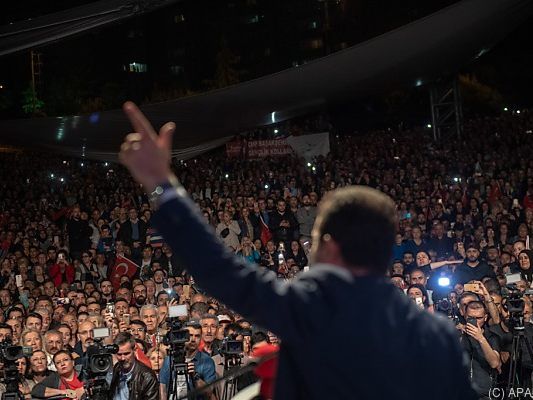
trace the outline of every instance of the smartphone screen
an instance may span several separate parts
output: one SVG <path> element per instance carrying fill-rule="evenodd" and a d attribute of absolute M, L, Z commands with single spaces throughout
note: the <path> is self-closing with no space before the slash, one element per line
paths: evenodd
<path fill-rule="evenodd" d="M 474 283 L 470 284 L 468 283 L 464 285 L 464 291 L 469 292 L 477 292 L 478 288 L 478 285 Z"/>
<path fill-rule="evenodd" d="M 123 314 L 123 315 L 122 319 L 125 324 L 128 325 L 130 324 L 130 314 Z"/>
<path fill-rule="evenodd" d="M 183 293 L 184 297 L 188 299 L 190 296 L 190 285 L 183 285 Z"/>

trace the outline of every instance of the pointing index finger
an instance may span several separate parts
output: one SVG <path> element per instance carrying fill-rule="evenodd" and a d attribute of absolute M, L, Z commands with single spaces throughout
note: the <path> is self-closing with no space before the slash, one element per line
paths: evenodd
<path fill-rule="evenodd" d="M 145 139 L 147 137 L 155 138 L 156 134 L 151 124 L 146 118 L 142 112 L 135 103 L 129 101 L 123 104 L 123 110 L 127 116 L 136 132 L 142 135 L 142 139 Z"/>

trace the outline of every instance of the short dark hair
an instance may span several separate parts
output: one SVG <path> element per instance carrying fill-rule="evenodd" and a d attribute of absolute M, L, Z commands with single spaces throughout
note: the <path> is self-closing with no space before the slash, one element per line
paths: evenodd
<path fill-rule="evenodd" d="M 146 324 L 141 320 L 138 319 L 130 321 L 130 326 L 133 325 L 138 325 L 142 327 L 146 330 Z"/>
<path fill-rule="evenodd" d="M 55 360 L 58 355 L 64 354 L 68 355 L 71 360 L 73 360 L 73 357 L 71 353 L 67 350 L 59 350 L 52 358 L 55 364 Z"/>
<path fill-rule="evenodd" d="M 253 346 L 258 343 L 263 342 L 271 343 L 270 342 L 269 337 L 266 333 L 261 331 L 256 331 L 258 332 L 253 333 L 251 337 L 251 345 Z"/>
<path fill-rule="evenodd" d="M 320 211 L 317 217 L 317 226 L 322 242 L 328 234 L 339 245 L 342 258 L 349 266 L 369 268 L 377 274 L 385 274 L 391 258 L 396 228 L 397 217 L 394 202 L 386 195 L 374 189 L 361 186 L 352 186 L 336 190 L 325 197 L 320 207 Z"/>
<path fill-rule="evenodd" d="M 198 312 L 202 316 L 208 312 L 209 306 L 206 304 L 208 303 L 200 302 L 196 302 L 192 304 L 190 309 L 190 313 L 194 312 Z"/>
<path fill-rule="evenodd" d="M 12 327 L 9 325 L 5 323 L 0 323 L 0 329 L 5 329 L 10 331 L 12 336 L 13 331 Z"/>
<path fill-rule="evenodd" d="M 43 319 L 41 315 L 35 312 L 32 312 L 27 315 L 26 320 L 31 317 L 39 319 L 41 322 L 42 324 L 42 319 Z"/>
<path fill-rule="evenodd" d="M 473 301 L 469 303 L 468 304 L 465 309 L 465 312 L 469 310 L 474 310 L 483 309 L 487 315 L 487 309 L 484 303 L 480 301 Z"/>
<path fill-rule="evenodd" d="M 117 346 L 121 346 L 129 342 L 132 347 L 134 350 L 136 346 L 136 342 L 134 337 L 128 332 L 120 332 L 116 337 L 113 343 L 117 345 Z"/>

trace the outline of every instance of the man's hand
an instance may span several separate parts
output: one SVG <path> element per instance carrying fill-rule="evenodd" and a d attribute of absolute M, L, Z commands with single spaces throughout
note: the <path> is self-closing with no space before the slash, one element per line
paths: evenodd
<path fill-rule="evenodd" d="M 475 326 L 469 323 L 467 323 L 465 329 L 467 334 L 477 340 L 478 342 L 482 340 L 483 336 L 483 333 L 481 329 L 477 326 Z"/>
<path fill-rule="evenodd" d="M 187 373 L 192 376 L 195 374 L 195 367 L 194 362 L 187 362 Z"/>
<path fill-rule="evenodd" d="M 106 327 L 111 328 L 112 328 L 113 323 L 113 319 L 114 317 L 112 313 L 108 312 L 104 312 L 103 316 Z"/>
<path fill-rule="evenodd" d="M 123 110 L 132 124 L 135 132 L 127 135 L 121 147 L 119 158 L 122 164 L 128 168 L 136 181 L 142 184 L 148 193 L 152 192 L 158 185 L 167 181 L 172 174 L 170 169 L 172 138 L 172 135 L 175 129 L 175 124 L 171 122 L 166 123 L 160 130 L 158 136 L 150 123 L 136 105 L 132 102 L 126 102 L 123 106 Z"/>

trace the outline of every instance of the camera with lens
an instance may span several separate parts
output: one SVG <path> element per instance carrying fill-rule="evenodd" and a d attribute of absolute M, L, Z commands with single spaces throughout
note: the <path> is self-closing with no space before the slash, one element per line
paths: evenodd
<path fill-rule="evenodd" d="M 509 292 L 507 296 L 504 296 L 504 301 L 502 305 L 503 309 L 509 313 L 509 318 L 508 323 L 510 328 L 514 330 L 524 330 L 524 310 L 525 304 L 522 296 L 533 294 L 533 291 L 529 290 L 523 293 L 518 290 L 515 284 L 511 285 L 507 285 Z"/>
<path fill-rule="evenodd" d="M 93 377 L 100 376 L 105 376 L 110 369 L 112 368 L 113 364 L 113 360 L 112 355 L 118 353 L 118 346 L 113 344 L 109 345 L 104 345 L 97 341 L 96 343 L 88 347 L 87 351 L 88 365 L 88 371 L 89 375 Z"/>
<path fill-rule="evenodd" d="M 175 345 L 182 346 L 190 340 L 189 329 L 183 329 L 182 325 L 179 320 L 172 318 L 168 320 L 169 329 L 163 340 L 163 344 L 172 346 Z"/>
<path fill-rule="evenodd" d="M 10 337 L 7 337 L 4 341 L 0 342 L 0 358 L 1 362 L 5 364 L 10 362 L 14 362 L 19 359 L 23 357 L 32 356 L 32 347 L 26 347 L 13 345 Z"/>
<path fill-rule="evenodd" d="M 220 352 L 225 356 L 232 356 L 239 355 L 239 356 L 243 353 L 244 349 L 243 342 L 242 340 L 235 340 L 238 335 L 237 333 L 230 335 L 223 340 L 221 345 Z"/>
<path fill-rule="evenodd" d="M 91 345 L 87 348 L 86 355 L 87 359 L 85 369 L 87 371 L 88 379 L 85 388 L 88 400 L 103 400 L 107 398 L 109 387 L 105 378 L 107 374 L 113 367 L 113 359 L 112 355 L 118 353 L 118 346 L 114 344 L 106 345 L 102 343 L 103 338 L 108 337 L 110 333 L 108 328 L 94 328 L 93 333 L 95 343 Z"/>
<path fill-rule="evenodd" d="M 30 347 L 17 346 L 12 344 L 12 339 L 8 336 L 4 341 L 0 342 L 0 362 L 4 365 L 3 372 L 3 378 L 6 388 L 4 395 L 1 397 L 4 399 L 20 399 L 19 394 L 18 385 L 21 380 L 21 376 L 16 363 L 17 360 L 23 357 L 28 357 L 32 355 L 32 348 Z"/>

